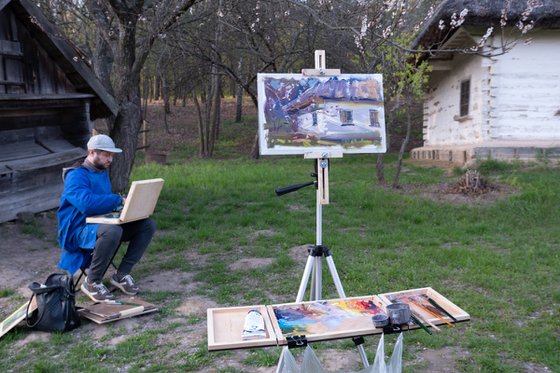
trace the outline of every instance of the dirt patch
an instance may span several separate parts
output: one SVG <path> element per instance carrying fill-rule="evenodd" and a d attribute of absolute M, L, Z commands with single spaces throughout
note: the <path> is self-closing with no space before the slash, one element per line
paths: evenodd
<path fill-rule="evenodd" d="M 245 258 L 236 261 L 229 265 L 229 270 L 243 270 L 259 268 L 265 267 L 273 263 L 274 258 Z"/>
<path fill-rule="evenodd" d="M 299 204 L 292 204 L 288 205 L 288 210 L 291 211 L 310 211 L 310 208 L 307 206 Z"/>
<path fill-rule="evenodd" d="M 357 371 L 363 368 L 357 349 L 347 350 L 342 350 L 328 349 L 326 350 L 322 350 L 317 354 L 323 368 L 324 369 L 330 371 L 342 370 L 349 371 Z"/>
<path fill-rule="evenodd" d="M 44 282 L 49 274 L 61 270 L 56 266 L 60 256 L 60 250 L 57 244 L 57 226 L 55 214 L 51 212 L 36 215 L 32 220 L 26 223 L 18 222 L 9 222 L 0 224 L 0 256 L 1 260 L 0 283 L 0 288 L 15 290 L 18 294 L 24 297 L 30 297 L 31 295 L 28 285 L 35 281 Z M 5 299 L 0 297 L 0 309 L 5 309 Z"/>
<path fill-rule="evenodd" d="M 253 240 L 259 237 L 271 237 L 275 235 L 276 233 L 274 230 L 270 229 L 265 229 L 263 230 L 258 230 L 253 232 L 248 236 Z"/>
<path fill-rule="evenodd" d="M 524 363 L 523 366 L 523 370 L 527 373 L 550 373 L 551 371 L 548 367 L 537 364 L 529 363 Z"/>
<path fill-rule="evenodd" d="M 214 301 L 210 299 L 202 297 L 195 296 L 187 298 L 176 310 L 179 314 L 189 316 L 194 315 L 201 316 L 205 316 L 207 308 L 215 308 L 219 305 Z"/>
<path fill-rule="evenodd" d="M 456 362 L 458 359 L 467 358 L 470 354 L 469 352 L 455 347 L 445 347 L 445 348 L 434 350 L 428 349 L 418 352 L 416 360 L 404 365 L 408 366 L 413 365 L 411 366 L 419 365 L 419 367 L 415 367 L 413 371 L 420 373 L 436 372 L 443 373 L 452 373 L 457 372 Z"/>
<path fill-rule="evenodd" d="M 15 347 L 20 348 L 24 347 L 25 346 L 30 343 L 38 341 L 43 342 L 50 340 L 51 334 L 47 332 L 34 332 L 29 334 L 25 337 L 25 338 L 16 342 Z"/>
<path fill-rule="evenodd" d="M 305 244 L 307 245 L 296 246 L 289 249 L 289 255 L 292 259 L 298 263 L 302 263 L 306 262 L 309 255 L 309 250 L 313 248 L 314 245 L 310 244 Z"/>
<path fill-rule="evenodd" d="M 438 184 L 403 184 L 395 191 L 405 194 L 413 195 L 428 199 L 437 202 L 442 202 L 456 204 L 483 205 L 491 204 L 514 195 L 518 191 L 514 188 L 505 184 L 493 184 L 492 187 L 483 193 L 476 194 L 474 193 L 459 193 L 455 183 L 442 183 Z"/>
<path fill-rule="evenodd" d="M 162 272 L 146 277 L 141 280 L 141 285 L 143 289 L 156 292 L 157 291 L 165 291 L 183 293 L 191 293 L 201 284 L 193 281 L 194 274 L 186 272 L 172 271 L 165 271 L 167 272 Z"/>

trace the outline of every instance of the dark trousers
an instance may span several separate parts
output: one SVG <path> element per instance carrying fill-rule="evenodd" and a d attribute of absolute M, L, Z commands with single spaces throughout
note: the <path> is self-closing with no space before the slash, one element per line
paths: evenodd
<path fill-rule="evenodd" d="M 126 253 L 117 269 L 119 276 L 123 276 L 129 274 L 136 263 L 140 260 L 149 244 L 156 229 L 156 224 L 151 218 L 141 220 L 119 225 L 100 224 L 98 230 L 96 243 L 88 273 L 88 282 L 98 282 L 102 280 L 104 274 L 110 263 L 110 261 L 118 248 L 121 242 L 129 242 Z"/>

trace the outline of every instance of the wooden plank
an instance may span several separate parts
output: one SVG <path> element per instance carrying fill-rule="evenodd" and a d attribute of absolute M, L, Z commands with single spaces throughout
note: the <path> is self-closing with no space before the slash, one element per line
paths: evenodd
<path fill-rule="evenodd" d="M 0 338 L 4 335 L 9 331 L 16 326 L 26 318 L 27 311 L 28 305 L 29 305 L 29 312 L 31 313 L 37 309 L 37 304 L 36 299 L 37 298 L 33 297 L 30 305 L 29 301 L 21 306 L 14 312 L 5 319 L 5 320 L 0 323 Z"/>
<path fill-rule="evenodd" d="M 412 309 L 413 308 L 419 313 L 422 318 L 437 325 L 447 324 L 441 319 L 442 318 L 450 322 L 454 322 L 451 318 L 445 315 L 444 313 L 436 312 L 435 307 L 428 302 L 426 296 L 432 299 L 436 302 L 454 317 L 458 321 L 466 321 L 470 320 L 470 315 L 445 297 L 430 287 L 421 288 L 381 294 L 379 296 L 386 305 L 391 304 L 393 300 L 404 303 L 410 304 Z M 431 313 L 419 307 L 418 304 L 420 304 L 433 312 Z M 440 316 L 440 318 L 435 316 L 434 313 Z"/>
<path fill-rule="evenodd" d="M 21 86 L 25 86 L 25 83 L 21 81 L 11 80 L 0 80 L 0 85 L 12 85 Z"/>
<path fill-rule="evenodd" d="M 208 351 L 230 349 L 277 346 L 277 341 L 270 318 L 265 305 L 255 305 L 253 306 L 218 308 L 207 308 Z M 264 338 L 243 340 L 242 336 L 245 318 L 250 310 L 255 309 L 260 312 L 264 319 L 266 336 Z"/>
<path fill-rule="evenodd" d="M 158 306 L 135 297 L 117 298 L 113 301 L 105 302 L 101 302 L 83 306 L 79 311 L 80 316 L 93 321 L 99 324 L 103 324 L 123 319 L 154 312 L 158 310 Z"/>
<path fill-rule="evenodd" d="M 3 144 L 0 148 L 0 162 L 2 162 L 19 159 L 35 157 L 51 153 L 46 149 L 37 144 L 33 140 L 29 140 L 20 142 L 8 144 Z"/>
<path fill-rule="evenodd" d="M 391 299 L 402 298 L 425 294 L 435 301 L 454 317 L 458 322 L 471 320 L 469 315 L 465 311 L 431 288 L 414 289 L 377 295 L 341 299 L 323 300 L 262 306 L 248 306 L 208 309 L 208 347 L 210 351 L 242 348 L 275 346 L 273 335 L 276 339 L 276 346 L 288 345 L 288 337 L 299 335 L 304 335 L 308 342 L 313 342 L 383 333 L 382 329 L 375 327 L 371 318 L 377 314 L 386 314 L 386 305 L 391 304 Z M 245 341 L 241 338 L 245 317 L 249 310 L 256 308 L 260 311 L 265 321 L 267 335 L 265 339 L 254 341 Z M 435 326 L 447 323 L 421 309 L 412 309 Z M 420 328 L 416 323 L 401 326 L 402 331 L 415 330 Z"/>
<path fill-rule="evenodd" d="M 39 169 L 57 165 L 62 165 L 79 159 L 85 157 L 86 153 L 85 149 L 73 147 L 75 148 L 55 153 L 49 153 L 44 147 L 47 154 L 28 158 L 5 162 L 4 165 L 14 171 L 26 171 Z"/>
<path fill-rule="evenodd" d="M 107 92 L 86 62 L 79 58 L 75 60 L 76 50 L 63 38 L 52 37 L 52 35 L 58 35 L 60 30 L 50 23 L 38 8 L 33 3 L 22 2 L 17 4 L 26 10 L 26 12 L 35 20 L 35 24 L 31 24 L 30 32 L 34 33 L 36 39 L 41 43 L 43 48 L 48 51 L 50 55 L 58 54 L 65 58 L 56 58 L 57 64 L 64 69 L 67 75 L 73 72 L 77 72 L 82 80 L 86 82 L 91 90 L 96 93 L 105 106 L 116 116 L 119 110 L 117 101 Z"/>
<path fill-rule="evenodd" d="M 88 217 L 86 223 L 106 224 L 120 224 L 146 218 L 152 215 L 164 183 L 164 179 L 159 178 L 137 181 L 133 182 L 124 206 L 119 218 L 101 215 L 102 216 Z"/>
<path fill-rule="evenodd" d="M 40 139 L 36 142 L 48 150 L 54 153 L 66 151 L 76 149 L 76 147 L 67 141 L 63 139 Z M 80 148 L 81 152 L 85 155 L 86 151 Z"/>
<path fill-rule="evenodd" d="M 35 213 L 44 211 L 58 207 L 60 196 L 63 190 L 62 180 L 60 184 L 44 185 L 28 190 L 11 193 L 0 197 L 0 206 L 3 206 L 0 210 L 0 223 L 16 219 L 19 212 L 28 212 Z"/>
<path fill-rule="evenodd" d="M 5 56 L 20 57 L 24 56 L 21 48 L 21 43 L 8 40 L 0 40 L 0 56 Z"/>
<path fill-rule="evenodd" d="M 1 12 L 4 8 L 6 6 L 12 1 L 10 0 L 0 0 L 0 10 Z"/>
<path fill-rule="evenodd" d="M 31 101 L 29 102 L 37 101 L 39 102 L 53 100 L 62 100 L 85 99 L 91 99 L 96 97 L 94 94 L 85 93 L 67 92 L 69 93 L 43 94 L 32 94 L 26 95 L 22 94 L 8 95 L 0 95 L 0 101 Z"/>

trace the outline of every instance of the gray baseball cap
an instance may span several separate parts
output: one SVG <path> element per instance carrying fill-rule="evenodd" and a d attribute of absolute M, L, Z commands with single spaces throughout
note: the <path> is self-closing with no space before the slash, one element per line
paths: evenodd
<path fill-rule="evenodd" d="M 106 135 L 101 134 L 99 135 L 92 136 L 89 140 L 87 144 L 87 148 L 93 150 L 101 150 L 113 153 L 121 153 L 122 149 L 116 147 L 113 141 L 110 137 Z"/>

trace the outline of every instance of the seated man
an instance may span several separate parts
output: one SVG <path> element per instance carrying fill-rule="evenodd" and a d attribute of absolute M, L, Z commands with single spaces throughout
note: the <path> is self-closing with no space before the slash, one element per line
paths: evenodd
<path fill-rule="evenodd" d="M 102 284 L 102 277 L 121 241 L 129 242 L 127 251 L 116 271 L 110 278 L 110 282 L 125 294 L 134 295 L 140 290 L 129 273 L 143 255 L 156 229 L 154 221 L 149 218 L 119 225 L 97 224 L 86 224 L 86 217 L 109 213 L 124 203 L 124 199 L 118 194 L 113 194 L 107 170 L 113 160 L 113 154 L 123 152 L 114 143 L 111 138 L 105 135 L 94 135 L 87 143 L 87 156 L 82 165 L 68 172 L 65 177 L 64 187 L 58 212 L 58 241 L 62 249 L 61 259 L 58 264 L 62 269 L 69 271 L 72 275 L 86 263 L 93 248 L 93 255 L 87 275 L 81 286 L 82 291 L 94 301 L 104 301 L 114 299 L 114 295 Z"/>

